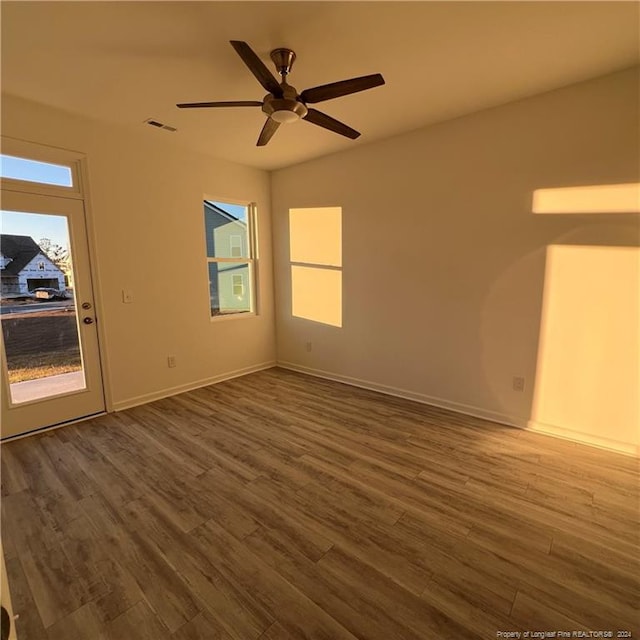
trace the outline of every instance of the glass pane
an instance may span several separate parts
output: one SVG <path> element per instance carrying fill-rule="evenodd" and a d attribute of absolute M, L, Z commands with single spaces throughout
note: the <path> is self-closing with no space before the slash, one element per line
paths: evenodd
<path fill-rule="evenodd" d="M 211 262 L 208 264 L 211 308 L 211 315 L 215 316 L 252 312 L 251 277 L 251 264 L 247 262 Z"/>
<path fill-rule="evenodd" d="M 73 284 L 74 280 L 67 219 L 63 216 L 1 211 L 2 234 L 0 240 L 0 267 L 1 281 L 0 314 L 8 372 L 11 401 L 16 404 L 81 390 L 86 388 L 81 352 Z"/>
<path fill-rule="evenodd" d="M 0 177 L 66 187 L 73 187 L 72 171 L 70 167 L 5 155 L 0 155 Z"/>
<path fill-rule="evenodd" d="M 204 201 L 205 228 L 207 247 L 207 257 L 214 258 L 250 258 L 250 251 L 248 225 L 248 206 L 243 206 L 211 201 Z"/>

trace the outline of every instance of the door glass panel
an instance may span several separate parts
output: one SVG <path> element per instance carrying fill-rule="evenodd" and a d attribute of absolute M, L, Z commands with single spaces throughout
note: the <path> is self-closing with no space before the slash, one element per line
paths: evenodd
<path fill-rule="evenodd" d="M 0 239 L 0 268 L 1 282 L 0 315 L 8 374 L 11 402 L 17 404 L 79 391 L 87 388 L 82 360 L 69 231 L 66 216 L 9 211 L 0 213 L 2 232 Z"/>
<path fill-rule="evenodd" d="M 71 167 L 1 154 L 0 157 L 0 177 L 65 187 L 73 187 L 73 181 Z"/>

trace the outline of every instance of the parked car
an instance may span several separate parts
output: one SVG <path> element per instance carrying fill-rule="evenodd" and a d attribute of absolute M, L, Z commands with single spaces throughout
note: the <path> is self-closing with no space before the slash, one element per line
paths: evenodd
<path fill-rule="evenodd" d="M 67 293 L 53 288 L 40 287 L 35 289 L 31 292 L 36 299 L 40 301 L 56 300 L 60 300 L 67 299 Z"/>

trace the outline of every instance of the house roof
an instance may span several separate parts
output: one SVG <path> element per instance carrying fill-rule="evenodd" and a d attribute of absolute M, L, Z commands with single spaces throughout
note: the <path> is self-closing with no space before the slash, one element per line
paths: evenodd
<path fill-rule="evenodd" d="M 205 206 L 209 208 L 212 212 L 217 214 L 227 219 L 231 222 L 236 222 L 243 225 L 246 223 L 227 211 L 218 206 L 213 202 L 208 200 L 204 200 Z"/>
<path fill-rule="evenodd" d="M 1 272 L 3 276 L 13 276 L 18 275 L 27 264 L 35 257 L 39 254 L 45 255 L 35 241 L 29 236 L 2 234 L 0 236 L 0 249 L 4 258 L 11 258 L 11 260 Z"/>

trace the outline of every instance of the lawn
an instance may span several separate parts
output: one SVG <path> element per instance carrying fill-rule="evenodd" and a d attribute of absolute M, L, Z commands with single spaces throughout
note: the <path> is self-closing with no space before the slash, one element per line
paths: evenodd
<path fill-rule="evenodd" d="M 75 312 L 72 307 L 68 310 L 54 310 L 28 313 L 12 314 L 2 317 L 2 329 L 10 384 L 77 371 L 82 368 Z"/>
<path fill-rule="evenodd" d="M 81 357 L 79 349 L 73 350 L 49 352 L 37 355 L 29 354 L 12 358 L 9 368 L 8 375 L 10 384 L 30 380 L 78 371 L 82 369 Z"/>

